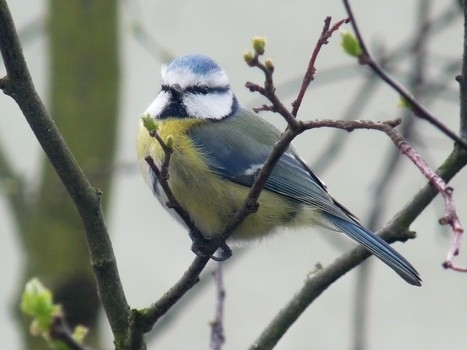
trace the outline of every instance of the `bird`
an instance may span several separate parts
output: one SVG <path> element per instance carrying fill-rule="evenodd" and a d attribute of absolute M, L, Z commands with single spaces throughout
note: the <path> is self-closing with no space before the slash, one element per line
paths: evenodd
<path fill-rule="evenodd" d="M 198 54 L 189 54 L 175 59 L 161 68 L 161 89 L 144 113 L 157 123 L 157 132 L 162 140 L 171 139 L 172 151 L 168 169 L 168 184 L 178 203 L 190 217 L 195 226 L 207 240 L 219 237 L 231 218 L 243 205 L 250 188 L 281 134 L 280 130 L 254 112 L 247 109 L 240 104 L 232 90 L 227 74 L 212 58 Z M 391 268 L 411 285 L 421 286 L 421 279 L 415 268 L 400 254 L 381 238 L 360 224 L 351 213 L 331 197 L 325 185 L 303 161 L 291 145 L 274 167 L 258 200 L 258 210 L 249 216 L 235 228 L 229 240 L 240 241 L 259 239 L 287 228 L 318 226 L 342 232 L 355 242 L 361 245 Z M 161 167 L 165 157 L 165 153 L 159 141 L 150 135 L 141 120 L 137 135 L 137 155 L 143 177 L 155 196 L 165 208 L 181 222 L 180 217 L 167 205 L 167 197 L 146 158 L 151 158 L 157 166 Z"/>

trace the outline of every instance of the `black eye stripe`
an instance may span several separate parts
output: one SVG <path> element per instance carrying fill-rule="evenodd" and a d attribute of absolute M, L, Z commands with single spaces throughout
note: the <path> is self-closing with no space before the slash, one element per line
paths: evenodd
<path fill-rule="evenodd" d="M 226 92 L 230 90 L 228 86 L 222 87 L 210 87 L 201 85 L 199 86 L 192 86 L 185 88 L 185 92 L 189 93 L 205 95 L 210 94 L 221 94 Z"/>
<path fill-rule="evenodd" d="M 211 89 L 206 86 L 190 86 L 185 89 L 185 92 L 197 94 L 206 95 L 212 92 Z"/>
<path fill-rule="evenodd" d="M 195 94 L 198 94 L 205 95 L 213 93 L 214 94 L 221 94 L 229 91 L 230 87 L 229 86 L 215 87 L 210 87 L 203 85 L 199 85 L 195 86 L 190 86 L 184 89 L 183 92 Z M 162 85 L 162 91 L 166 92 L 171 91 L 171 87 L 168 85 Z"/>

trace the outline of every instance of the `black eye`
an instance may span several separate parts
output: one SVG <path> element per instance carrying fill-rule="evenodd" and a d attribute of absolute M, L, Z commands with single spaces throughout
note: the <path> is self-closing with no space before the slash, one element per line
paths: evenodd
<path fill-rule="evenodd" d="M 196 94 L 207 95 L 210 91 L 210 89 L 205 85 L 200 85 L 196 86 L 192 86 L 194 87 L 190 88 L 191 92 Z"/>
<path fill-rule="evenodd" d="M 185 92 L 196 94 L 206 95 L 210 93 L 212 89 L 205 85 L 195 85 L 197 86 L 193 86 L 186 88 Z"/>
<path fill-rule="evenodd" d="M 200 86 L 199 89 L 199 93 L 203 95 L 207 95 L 209 92 L 209 88 L 206 86 Z"/>

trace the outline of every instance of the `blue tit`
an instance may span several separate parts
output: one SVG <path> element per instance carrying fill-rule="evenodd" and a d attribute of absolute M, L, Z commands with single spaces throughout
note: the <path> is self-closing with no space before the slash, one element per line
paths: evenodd
<path fill-rule="evenodd" d="M 195 225 L 207 239 L 215 237 L 221 233 L 234 213 L 241 208 L 258 172 L 270 154 L 281 132 L 256 114 L 242 107 L 231 89 L 227 74 L 211 58 L 200 55 L 186 55 L 161 68 L 161 91 L 144 113 L 153 117 L 158 122 L 158 132 L 164 140 L 171 134 L 173 141 L 173 151 L 169 166 L 169 185 L 175 197 L 183 209 L 189 214 Z M 259 207 L 257 212 L 248 216 L 235 230 L 231 236 L 231 240 L 245 240 L 259 238 L 285 228 L 315 225 L 342 232 L 367 249 L 399 274 L 404 280 L 413 285 L 421 285 L 420 276 L 410 263 L 383 240 L 364 227 L 342 206 L 329 195 L 326 187 L 298 155 L 291 146 L 282 156 L 272 172 L 258 201 Z M 157 179 L 145 160 L 147 156 L 151 156 L 157 166 L 161 166 L 165 155 L 158 141 L 150 135 L 141 121 L 137 137 L 137 151 L 143 176 L 155 195 L 165 208 L 167 199 Z"/>

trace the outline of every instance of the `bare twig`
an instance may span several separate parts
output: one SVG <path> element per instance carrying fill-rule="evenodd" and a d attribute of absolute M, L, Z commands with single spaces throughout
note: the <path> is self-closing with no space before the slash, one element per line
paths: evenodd
<path fill-rule="evenodd" d="M 345 19 L 341 20 L 334 24 L 330 28 L 331 21 L 331 17 L 326 17 L 321 35 L 316 44 L 310 59 L 308 65 L 306 72 L 303 79 L 302 85 L 299 91 L 298 95 L 296 99 L 292 104 L 292 115 L 296 117 L 302 101 L 306 91 L 309 85 L 314 79 L 314 75 L 316 71 L 315 64 L 319 53 L 322 46 L 328 44 L 328 40 L 335 31 L 339 29 L 342 24 L 349 22 L 349 19 Z"/>
<path fill-rule="evenodd" d="M 445 225 L 450 225 L 452 229 L 453 233 L 453 239 L 450 250 L 449 250 L 445 261 L 442 266 L 456 271 L 463 272 L 467 272 L 467 267 L 462 267 L 454 265 L 453 260 L 454 256 L 458 255 L 460 250 L 461 241 L 464 230 L 460 223 L 460 221 L 455 208 L 454 202 L 452 198 L 453 188 L 449 186 L 442 182 L 438 182 L 435 186 L 441 193 L 443 197 L 445 204 L 445 211 L 443 217 L 439 220 L 440 224 Z"/>
<path fill-rule="evenodd" d="M 443 266 L 458 271 L 467 272 L 467 268 L 455 266 L 452 262 L 454 256 L 459 254 L 461 239 L 464 230 L 461 225 L 458 217 L 452 196 L 453 188 L 447 185 L 445 181 L 434 171 L 430 168 L 426 162 L 408 143 L 402 136 L 398 134 L 393 130 L 388 130 L 387 133 L 400 150 L 404 154 L 411 160 L 428 180 L 433 187 L 442 195 L 445 203 L 445 210 L 443 216 L 439 221 L 442 225 L 450 225 L 454 235 L 453 242 Z"/>
<path fill-rule="evenodd" d="M 449 224 L 453 230 L 455 237 L 453 246 L 443 266 L 461 271 L 465 269 L 452 266 L 452 256 L 457 255 L 459 250 L 460 238 L 463 232 L 463 228 L 460 224 L 452 198 L 452 188 L 448 186 L 438 174 L 430 168 L 426 162 L 404 138 L 393 128 L 401 122 L 400 118 L 393 121 L 378 122 L 366 120 L 356 121 L 319 120 L 315 121 L 300 122 L 300 125 L 305 129 L 321 127 L 331 127 L 343 129 L 349 131 L 356 129 L 369 129 L 380 130 L 387 134 L 394 143 L 399 149 L 401 153 L 405 154 L 417 167 L 421 172 L 429 181 L 441 194 L 445 201 L 445 212 L 443 216 L 440 220 L 440 224 Z"/>
<path fill-rule="evenodd" d="M 73 338 L 72 332 L 64 316 L 62 315 L 58 315 L 53 318 L 50 331 L 50 337 L 54 340 L 59 340 L 65 344 L 69 349 L 74 350 L 84 350 L 88 349 L 86 346 L 80 343 Z"/>
<path fill-rule="evenodd" d="M 216 295 L 216 308 L 215 317 L 213 322 L 211 322 L 211 335 L 210 350 L 221 350 L 222 345 L 225 341 L 224 328 L 223 326 L 224 318 L 225 288 L 223 282 L 223 262 L 218 262 L 213 273 L 217 292 Z"/>
<path fill-rule="evenodd" d="M 453 189 L 434 171 L 430 168 L 426 162 L 406 140 L 398 133 L 394 129 L 383 124 L 382 124 L 377 127 L 386 133 L 396 145 L 400 149 L 401 153 L 405 154 L 417 167 L 439 193 L 443 196 L 445 203 L 445 211 L 443 216 L 440 220 L 440 224 L 450 224 L 455 236 L 453 247 L 449 253 L 444 266 L 447 267 L 459 270 L 465 270 L 462 268 L 456 268 L 452 266 L 452 257 L 459 253 L 460 237 L 464 231 L 460 223 L 455 208 L 452 196 Z"/>
<path fill-rule="evenodd" d="M 427 121 L 466 150 L 467 150 L 467 142 L 460 137 L 448 128 L 436 118 L 427 110 L 407 91 L 383 70 L 375 61 L 370 54 L 367 48 L 359 29 L 348 0 L 343 0 L 344 5 L 351 21 L 352 26 L 359 43 L 362 50 L 362 54 L 359 58 L 360 63 L 368 66 L 385 82 L 396 91 L 407 103 L 407 104 L 416 116 Z"/>
<path fill-rule="evenodd" d="M 356 129 L 373 129 L 382 131 L 386 133 L 390 130 L 399 125 L 403 121 L 399 118 L 395 118 L 397 119 L 386 121 L 358 120 L 342 120 L 324 119 L 305 121 L 299 121 L 299 126 L 305 130 L 316 128 L 328 127 L 346 130 L 346 131 L 350 132 Z"/>
<path fill-rule="evenodd" d="M 194 230 L 196 229 L 188 213 L 182 208 L 173 194 L 172 190 L 168 184 L 168 167 L 170 160 L 171 151 L 165 153 L 165 157 L 161 169 L 159 169 L 151 156 L 146 156 L 145 160 L 157 178 L 161 187 L 165 193 L 168 199 L 166 204 L 170 208 L 176 211 L 177 213 L 183 220 L 190 230 Z"/>
<path fill-rule="evenodd" d="M 457 92 L 450 90 L 448 82 L 452 76 L 458 74 L 459 59 L 455 58 L 449 60 L 441 67 L 439 75 L 431 77 L 430 81 L 425 82 L 423 92 L 425 97 L 431 97 L 444 98 L 457 103 Z M 414 44 L 419 46 L 422 33 L 420 29 L 412 35 L 390 51 L 379 51 L 380 64 L 383 70 L 390 72 L 397 72 L 398 63 L 407 57 L 413 50 Z M 380 80 L 378 76 L 368 71 L 364 85 L 359 89 L 354 98 L 350 98 L 351 103 L 348 107 L 344 108 L 345 112 L 341 119 L 347 120 L 359 115 L 364 108 L 371 100 L 371 97 L 377 90 L 374 85 Z M 336 156 L 343 148 L 348 138 L 342 136 L 341 132 L 337 131 L 330 137 L 330 143 L 314 162 L 311 168 L 320 171 L 325 170 L 327 166 L 337 158 Z M 430 26 L 424 26 L 423 35 L 425 37 L 429 36 L 433 37 L 441 33 L 448 28 L 459 15 L 457 6 L 447 5 L 445 10 L 438 15 L 430 20 Z M 325 70 L 320 72 L 320 76 L 321 84 L 326 83 L 332 83 L 337 77 L 344 78 L 348 69 L 341 68 L 342 71 L 334 67 L 331 73 Z M 415 75 L 420 66 L 419 63 L 414 63 L 415 68 Z M 411 88 L 408 91 L 414 91 L 414 97 L 417 98 L 417 91 Z M 398 150 L 394 150 L 394 157 L 398 157 Z M 464 134 L 467 135 L 467 127 L 466 125 Z M 421 57 L 416 61 L 422 61 Z M 381 171 L 381 175 L 387 172 Z M 406 128 L 406 121 L 403 128 Z M 406 137 L 405 132 L 401 133 Z M 464 135 L 463 139 L 467 139 Z"/>

